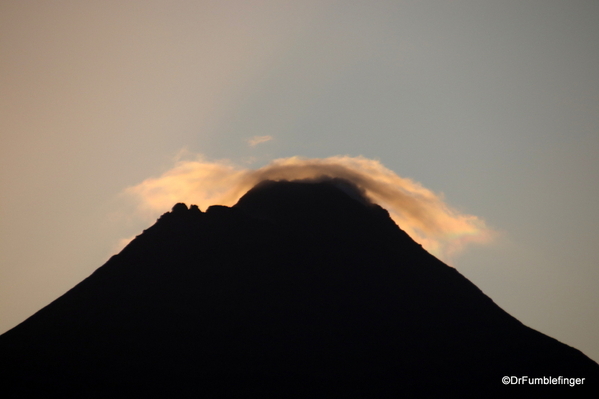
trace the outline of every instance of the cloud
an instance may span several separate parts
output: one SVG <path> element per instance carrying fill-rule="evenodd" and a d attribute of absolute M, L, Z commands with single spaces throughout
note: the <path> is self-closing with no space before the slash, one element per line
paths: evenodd
<path fill-rule="evenodd" d="M 248 144 L 252 147 L 253 147 L 257 145 L 274 139 L 272 138 L 274 137 L 267 135 L 263 136 L 255 136 L 247 140 Z"/>
<path fill-rule="evenodd" d="M 206 161 L 200 156 L 194 160 L 178 161 L 173 168 L 155 178 L 150 178 L 125 190 L 126 195 L 135 199 L 138 210 L 148 217 L 155 217 L 167 211 L 177 202 L 196 204 L 202 209 L 215 204 L 231 206 L 246 192 L 261 180 L 285 180 L 317 178 L 323 176 L 344 178 L 351 181 L 361 188 L 371 200 L 388 210 L 393 220 L 415 240 L 430 252 L 445 260 L 462 250 L 466 244 L 473 242 L 489 242 L 494 233 L 486 227 L 484 221 L 475 216 L 462 214 L 445 203 L 442 195 L 436 194 L 413 180 L 401 177 L 385 167 L 378 161 L 361 157 L 336 156 L 322 159 L 309 159 L 298 157 L 278 159 L 259 169 L 246 169 L 225 161 Z"/>

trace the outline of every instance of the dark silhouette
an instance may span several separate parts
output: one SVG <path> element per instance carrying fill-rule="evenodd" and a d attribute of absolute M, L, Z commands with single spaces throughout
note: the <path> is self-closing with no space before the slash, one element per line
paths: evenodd
<path fill-rule="evenodd" d="M 386 210 L 369 202 L 353 184 L 336 178 L 307 182 L 261 182 L 232 207 L 212 206 L 205 213 L 180 203 L 80 284 L 15 328 L 0 336 L 0 390 L 12 397 L 137 397 L 273 397 L 322 398 L 453 397 L 529 396 L 550 392 L 584 397 L 598 391 L 599 365 L 577 350 L 529 328 L 505 312 L 463 276 L 425 251 L 391 220 Z M 585 378 L 580 385 L 503 385 L 503 376 Z"/>

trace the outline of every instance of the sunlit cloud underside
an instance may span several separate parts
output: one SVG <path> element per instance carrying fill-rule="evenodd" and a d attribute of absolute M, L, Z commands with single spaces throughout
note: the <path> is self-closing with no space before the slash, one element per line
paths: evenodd
<path fill-rule="evenodd" d="M 197 205 L 204 210 L 211 205 L 234 205 L 251 187 L 264 180 L 276 180 L 312 179 L 324 176 L 348 179 L 360 187 L 373 202 L 388 210 L 394 221 L 416 241 L 429 251 L 442 259 L 447 260 L 464 249 L 465 245 L 473 242 L 484 243 L 490 241 L 493 233 L 479 217 L 460 213 L 446 204 L 442 195 L 436 194 L 413 180 L 401 177 L 385 167 L 378 161 L 362 157 L 338 156 L 321 159 L 309 159 L 298 157 L 278 159 L 259 169 L 247 169 L 226 161 L 206 161 L 199 155 L 195 160 L 178 161 L 173 168 L 155 178 L 149 178 L 137 185 L 127 188 L 124 194 L 135 200 L 137 209 L 144 217 L 153 218 L 167 211 L 177 202 Z"/>

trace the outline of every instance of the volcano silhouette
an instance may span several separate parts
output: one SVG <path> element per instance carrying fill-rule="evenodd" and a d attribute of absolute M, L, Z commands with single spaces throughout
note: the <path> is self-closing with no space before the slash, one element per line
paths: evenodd
<path fill-rule="evenodd" d="M 535 395 L 540 392 L 559 391 L 574 397 L 597 392 L 599 365 L 577 350 L 529 328 L 502 310 L 466 278 L 425 251 L 391 220 L 386 210 L 370 202 L 353 183 L 337 179 L 322 179 L 318 181 L 261 182 L 231 207 L 213 206 L 203 212 L 197 207 L 178 204 L 84 281 L 0 338 L 0 391 L 11 397 L 143 398 L 214 397 L 383 398 L 390 397 L 477 397 Z M 580 378 L 579 384 L 503 384 L 502 377 Z"/>

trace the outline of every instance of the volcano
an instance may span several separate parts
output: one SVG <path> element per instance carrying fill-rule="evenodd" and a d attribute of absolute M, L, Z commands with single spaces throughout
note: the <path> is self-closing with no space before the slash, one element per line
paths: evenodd
<path fill-rule="evenodd" d="M 424 250 L 393 222 L 387 211 L 370 201 L 357 186 L 345 180 L 325 178 L 311 181 L 264 181 L 253 188 L 232 207 L 212 206 L 205 211 L 179 203 L 81 283 L 13 329 L 0 336 L 1 390 L 11 397 L 138 397 L 317 397 L 382 398 L 403 396 L 446 397 L 511 395 L 522 396 L 555 391 L 574 397 L 598 392 L 599 365 L 574 348 L 527 327 L 501 309 L 465 277 Z"/>

